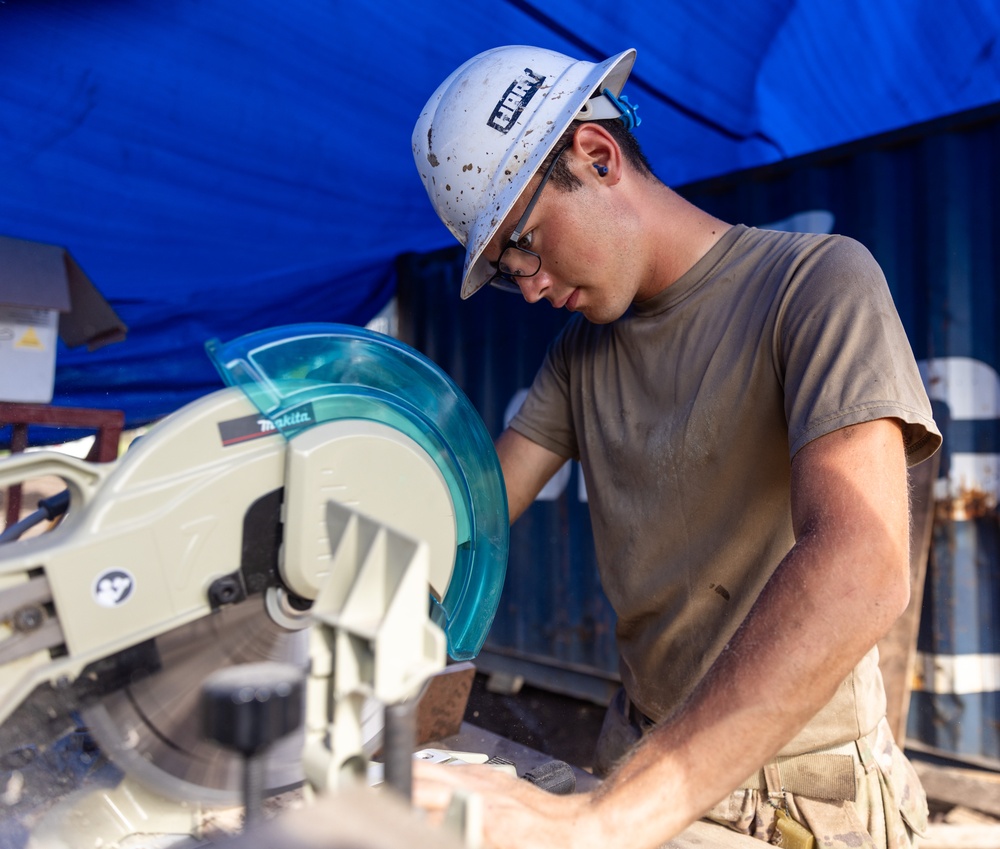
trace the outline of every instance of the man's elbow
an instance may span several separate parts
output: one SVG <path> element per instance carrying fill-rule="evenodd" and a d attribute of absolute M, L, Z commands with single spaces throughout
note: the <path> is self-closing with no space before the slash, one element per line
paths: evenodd
<path fill-rule="evenodd" d="M 879 571 L 881 578 L 874 589 L 874 609 L 880 626 L 879 631 L 886 633 L 907 609 L 910 603 L 911 591 L 909 557 L 907 553 L 903 555 L 895 554 L 887 558 L 889 565 L 884 569 Z"/>

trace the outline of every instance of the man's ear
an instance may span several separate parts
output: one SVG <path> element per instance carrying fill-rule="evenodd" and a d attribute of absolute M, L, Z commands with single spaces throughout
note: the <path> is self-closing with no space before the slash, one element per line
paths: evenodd
<path fill-rule="evenodd" d="M 621 179 L 623 158 L 620 148 L 612 135 L 599 123 L 587 122 L 580 125 L 574 134 L 573 149 L 575 157 L 585 165 L 585 171 L 609 184 L 615 184 Z"/>

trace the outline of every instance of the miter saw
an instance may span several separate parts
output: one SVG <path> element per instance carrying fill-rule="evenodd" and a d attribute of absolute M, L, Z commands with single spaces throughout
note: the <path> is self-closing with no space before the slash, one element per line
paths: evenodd
<path fill-rule="evenodd" d="M 270 747 L 262 780 L 268 793 L 302 785 L 319 794 L 366 776 L 365 705 L 396 705 L 412 698 L 449 656 L 462 661 L 478 654 L 497 608 L 507 558 L 508 514 L 499 463 L 482 421 L 462 392 L 433 363 L 392 338 L 348 326 L 316 324 L 273 329 L 206 348 L 228 387 L 192 403 L 157 424 L 113 464 L 93 464 L 50 450 L 14 455 L 0 463 L 0 486 L 52 474 L 65 481 L 71 506 L 56 527 L 44 534 L 0 543 L 0 755 L 56 738 L 73 724 L 82 725 L 124 777 L 116 785 L 77 799 L 42 829 L 52 845 L 151 846 L 198 830 L 204 811 L 240 803 L 246 766 L 239 754 L 204 737 L 199 721 L 200 682 L 219 670 L 268 660 L 302 671 L 305 723 Z"/>

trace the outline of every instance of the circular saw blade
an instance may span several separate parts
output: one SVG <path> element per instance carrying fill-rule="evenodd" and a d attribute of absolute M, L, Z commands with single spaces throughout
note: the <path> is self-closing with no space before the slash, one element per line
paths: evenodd
<path fill-rule="evenodd" d="M 204 738 L 201 728 L 201 682 L 216 670 L 244 663 L 275 661 L 308 668 L 308 631 L 288 631 L 270 619 L 261 596 L 255 596 L 242 603 L 224 608 L 155 639 L 161 662 L 161 670 L 134 681 L 81 711 L 82 718 L 105 755 L 126 773 L 152 791 L 166 797 L 213 807 L 240 804 L 244 762 L 240 755 Z M 275 742 L 265 753 L 265 792 L 275 793 L 303 782 L 302 759 L 304 728 Z"/>

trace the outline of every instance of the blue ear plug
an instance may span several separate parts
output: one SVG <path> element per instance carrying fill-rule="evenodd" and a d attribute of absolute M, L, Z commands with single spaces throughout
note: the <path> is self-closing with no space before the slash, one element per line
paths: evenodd
<path fill-rule="evenodd" d="M 607 175 L 608 171 L 608 167 L 597 163 L 594 163 L 593 166 L 598 172 L 599 176 L 603 177 Z"/>

